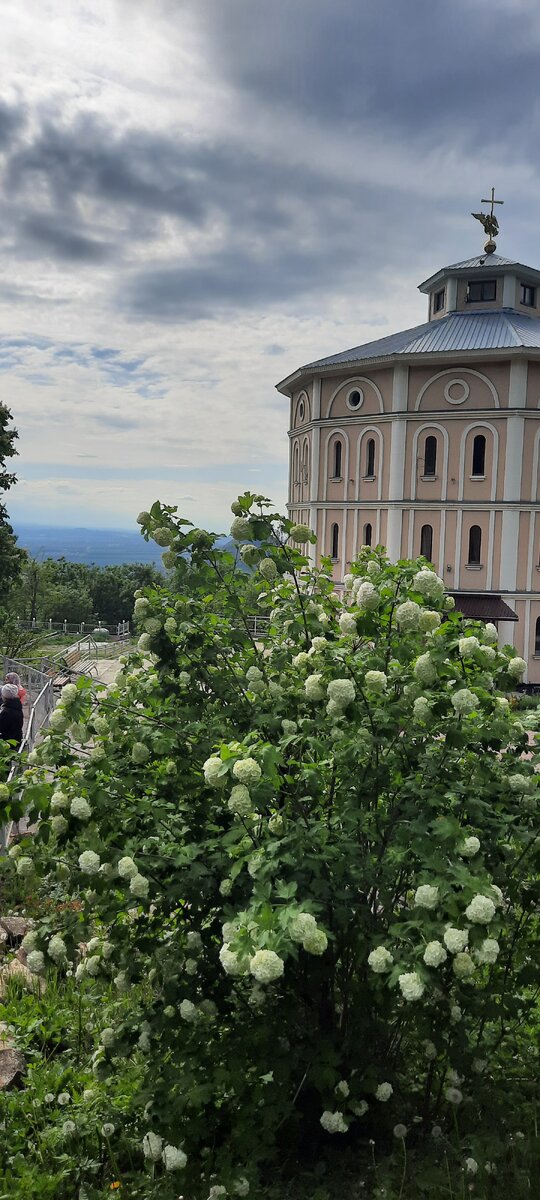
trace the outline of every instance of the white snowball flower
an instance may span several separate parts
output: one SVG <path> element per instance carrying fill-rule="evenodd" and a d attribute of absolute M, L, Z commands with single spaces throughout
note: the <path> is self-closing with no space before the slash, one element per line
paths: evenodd
<path fill-rule="evenodd" d="M 241 541 L 250 540 L 252 537 L 252 528 L 250 520 L 248 518 L 241 516 L 237 516 L 231 525 L 230 532 L 231 537 L 237 541 Z"/>
<path fill-rule="evenodd" d="M 462 979 L 466 979 L 474 973 L 475 965 L 469 953 L 465 952 L 458 952 L 455 956 L 453 962 L 453 971 L 457 978 Z"/>
<path fill-rule="evenodd" d="M 250 972 L 259 983 L 270 983 L 284 974 L 284 962 L 274 951 L 268 950 L 258 950 L 250 960 L 249 967 Z"/>
<path fill-rule="evenodd" d="M 130 890 L 131 894 L 138 898 L 145 898 L 148 896 L 149 886 L 149 880 L 141 874 L 138 873 L 130 879 Z"/>
<path fill-rule="evenodd" d="M 158 1135 L 152 1132 L 148 1132 L 145 1136 L 142 1142 L 144 1157 L 151 1161 L 156 1162 L 160 1160 L 162 1153 L 163 1139 Z"/>
<path fill-rule="evenodd" d="M 177 629 L 177 625 L 175 619 L 172 617 L 168 617 L 164 623 L 164 629 L 168 636 L 173 636 Z"/>
<path fill-rule="evenodd" d="M 434 610 L 424 609 L 420 612 L 418 627 L 421 631 L 431 633 L 441 625 L 441 617 L 439 613 Z"/>
<path fill-rule="evenodd" d="M 293 667 L 298 668 L 302 668 L 308 665 L 309 661 L 309 655 L 306 651 L 301 651 L 292 658 L 291 662 Z"/>
<path fill-rule="evenodd" d="M 223 786 L 226 781 L 223 771 L 223 764 L 221 759 L 216 756 L 211 756 L 203 763 L 203 771 L 206 782 L 209 786 L 218 787 Z"/>
<path fill-rule="evenodd" d="M 219 953 L 220 962 L 226 973 L 233 976 L 239 976 L 245 974 L 247 970 L 247 966 L 240 962 L 238 954 L 230 950 L 228 943 L 224 943 Z"/>
<path fill-rule="evenodd" d="M 413 630 L 418 629 L 421 612 L 420 606 L 415 601 L 406 601 L 397 606 L 395 613 L 396 622 L 398 626 L 402 631 Z"/>
<path fill-rule="evenodd" d="M 137 643 L 137 648 L 139 652 L 144 653 L 150 650 L 152 641 L 150 634 L 144 631 L 140 636 Z"/>
<path fill-rule="evenodd" d="M 326 935 L 323 930 L 317 929 L 306 935 L 303 941 L 303 947 L 306 952 L 318 956 L 322 955 L 326 951 L 328 944 L 328 940 Z"/>
<path fill-rule="evenodd" d="M 387 677 L 384 672 L 376 670 L 367 670 L 365 677 L 365 684 L 368 689 L 376 693 L 384 693 L 387 686 Z"/>
<path fill-rule="evenodd" d="M 100 859 L 98 854 L 93 851 L 89 850 L 83 852 L 79 855 L 78 862 L 80 870 L 85 874 L 94 875 L 99 873 L 100 867 Z"/>
<path fill-rule="evenodd" d="M 293 941 L 303 942 L 305 938 L 317 930 L 316 920 L 312 914 L 305 912 L 300 912 L 292 919 L 289 925 L 289 934 Z"/>
<path fill-rule="evenodd" d="M 242 1197 L 246 1197 L 249 1193 L 250 1189 L 250 1185 L 248 1180 L 244 1177 L 242 1177 L 233 1184 L 233 1191 L 235 1195 Z"/>
<path fill-rule="evenodd" d="M 425 991 L 425 986 L 421 979 L 416 972 L 411 972 L 400 975 L 398 979 L 399 986 L 405 1001 L 412 1002 L 420 999 Z"/>
<path fill-rule="evenodd" d="M 467 658 L 473 657 L 476 651 L 481 647 L 478 638 L 473 635 L 469 635 L 459 639 L 458 644 L 459 653 L 462 657 Z"/>
<path fill-rule="evenodd" d="M 249 790 L 243 783 L 233 786 L 227 805 L 229 811 L 240 817 L 246 817 L 253 811 L 253 804 Z"/>
<path fill-rule="evenodd" d="M 71 815 L 80 820 L 85 821 L 89 820 L 91 816 L 91 809 L 87 800 L 83 797 L 77 796 L 71 801 L 70 810 Z"/>
<path fill-rule="evenodd" d="M 354 636 L 357 632 L 357 624 L 356 619 L 350 612 L 345 612 L 340 615 L 338 622 L 341 632 L 345 636 Z"/>
<path fill-rule="evenodd" d="M 459 690 L 452 695 L 451 701 L 457 715 L 466 715 L 474 711 L 478 708 L 478 698 L 469 689 L 465 688 Z"/>
<path fill-rule="evenodd" d="M 185 963 L 185 970 L 188 975 L 193 976 L 198 972 L 198 966 L 196 960 L 191 958 L 188 958 Z"/>
<path fill-rule="evenodd" d="M 445 931 L 443 938 L 445 944 L 450 953 L 455 954 L 459 953 L 465 950 L 468 944 L 468 930 L 460 930 L 453 927 L 448 927 Z"/>
<path fill-rule="evenodd" d="M 68 822 L 64 816 L 60 813 L 59 813 L 52 816 L 51 821 L 51 827 L 54 833 L 59 836 L 65 832 L 68 827 Z"/>
<path fill-rule="evenodd" d="M 260 779 L 262 774 L 260 766 L 255 759 L 249 757 L 244 759 L 240 759 L 236 761 L 233 767 L 233 774 L 238 781 L 248 787 L 256 784 Z"/>
<path fill-rule="evenodd" d="M 517 679 L 521 678 L 527 668 L 527 663 L 522 657 L 514 657 L 508 662 L 507 669 L 508 673 Z"/>
<path fill-rule="evenodd" d="M 355 700 L 356 691 L 354 684 L 351 679 L 334 679 L 327 685 L 327 693 L 329 700 L 342 710 Z"/>
<path fill-rule="evenodd" d="M 21 944 L 23 949 L 28 953 L 38 948 L 38 933 L 34 930 L 30 930 L 24 936 Z"/>
<path fill-rule="evenodd" d="M 115 1033 L 113 1027 L 105 1027 L 101 1033 L 100 1038 L 102 1045 L 106 1048 L 111 1048 L 115 1041 Z"/>
<path fill-rule="evenodd" d="M 459 1005 L 455 1004 L 451 1006 L 450 1013 L 450 1019 L 452 1024 L 457 1024 L 462 1018 L 462 1011 Z"/>
<path fill-rule="evenodd" d="M 369 1106 L 365 1100 L 358 1102 L 352 1102 L 350 1106 L 354 1114 L 359 1118 L 365 1115 L 369 1108 Z"/>
<path fill-rule="evenodd" d="M 421 696 L 413 702 L 413 715 L 416 720 L 425 723 L 430 717 L 432 712 L 430 703 L 425 697 Z"/>
<path fill-rule="evenodd" d="M 416 661 L 414 665 L 413 672 L 416 679 L 423 685 L 428 686 L 434 683 L 437 678 L 437 672 L 429 653 L 423 653 Z"/>
<path fill-rule="evenodd" d="M 323 651 L 328 646 L 328 642 L 326 638 L 322 636 L 316 636 L 311 639 L 311 648 L 307 655 L 311 656 L 312 653 L 318 653 Z"/>
<path fill-rule="evenodd" d="M 408 1130 L 404 1124 L 399 1123 L 394 1126 L 393 1132 L 394 1136 L 398 1139 L 404 1139 L 407 1135 Z"/>
<path fill-rule="evenodd" d="M 477 924 L 489 924 L 493 918 L 496 910 L 494 902 L 488 897 L 478 894 L 472 900 L 465 910 L 465 914 L 470 921 Z"/>
<path fill-rule="evenodd" d="M 101 962 L 99 956 L 91 956 L 85 960 L 84 967 L 87 974 L 93 977 L 97 976 L 99 973 Z"/>
<path fill-rule="evenodd" d="M 60 935 L 56 934 L 50 940 L 47 947 L 47 952 L 49 956 L 55 963 L 59 964 L 66 960 L 67 956 L 67 948 L 64 941 Z"/>
<path fill-rule="evenodd" d="M 43 974 L 45 969 L 45 960 L 43 952 L 37 950 L 33 950 L 28 955 L 26 964 L 29 970 L 34 974 Z"/>
<path fill-rule="evenodd" d="M 354 582 L 356 578 L 350 573 L 346 573 L 343 580 L 345 593 L 351 590 Z"/>
<path fill-rule="evenodd" d="M 309 675 L 305 681 L 304 688 L 307 699 L 314 701 L 318 701 L 323 699 L 325 694 L 324 688 L 321 684 L 322 674 L 318 673 Z"/>
<path fill-rule="evenodd" d="M 467 836 L 461 845 L 458 849 L 459 856 L 468 858 L 476 855 L 480 849 L 480 840 L 475 836 Z"/>
<path fill-rule="evenodd" d="M 424 949 L 423 959 L 427 966 L 437 967 L 447 960 L 447 951 L 440 941 L 435 940 L 429 942 Z"/>
<path fill-rule="evenodd" d="M 166 1144 L 162 1152 L 162 1160 L 167 1171 L 173 1171 L 182 1169 L 186 1166 L 187 1160 L 187 1156 L 184 1151 L 169 1144 Z"/>
<path fill-rule="evenodd" d="M 297 524 L 292 526 L 289 536 L 291 540 L 301 544 L 305 544 L 310 540 L 311 534 L 310 528 L 304 524 Z"/>
<path fill-rule="evenodd" d="M 484 634 L 488 642 L 494 643 L 498 643 L 498 631 L 496 626 L 493 623 L 489 622 L 485 625 Z"/>
<path fill-rule="evenodd" d="M 381 974 L 389 970 L 394 963 L 393 955 L 383 946 L 378 946 L 368 954 L 368 964 L 375 974 Z"/>
<path fill-rule="evenodd" d="M 462 1102 L 463 1098 L 462 1092 L 456 1087 L 451 1086 L 451 1087 L 446 1088 L 445 1093 L 446 1098 L 451 1104 L 456 1105 L 460 1104 Z"/>
<path fill-rule="evenodd" d="M 497 907 L 501 907 L 504 902 L 504 897 L 502 892 L 500 888 L 496 885 L 492 883 L 491 885 L 491 890 L 494 894 L 495 898 L 495 903 Z"/>
<path fill-rule="evenodd" d="M 383 1082 L 378 1085 L 375 1092 L 375 1098 L 382 1102 L 387 1102 L 393 1094 L 393 1086 L 388 1082 Z"/>
<path fill-rule="evenodd" d="M 68 705 L 78 698 L 78 690 L 75 684 L 67 684 L 62 688 L 61 695 L 61 700 L 63 704 Z"/>
<path fill-rule="evenodd" d="M 470 1156 L 465 1159 L 465 1167 L 468 1174 L 476 1175 L 478 1171 L 478 1164 L 476 1160 Z"/>
<path fill-rule="evenodd" d="M 143 742 L 135 742 L 132 748 L 131 757 L 133 762 L 138 765 L 142 764 L 148 760 L 150 756 L 150 750 Z"/>
<path fill-rule="evenodd" d="M 179 1007 L 180 1016 L 188 1023 L 192 1023 L 196 1020 L 197 1014 L 197 1010 L 195 1004 L 188 999 L 183 999 Z"/>
<path fill-rule="evenodd" d="M 445 586 L 443 580 L 437 576 L 435 572 L 423 567 L 413 578 L 412 583 L 413 590 L 418 592 L 426 598 L 431 600 L 440 601 L 444 598 L 445 592 Z"/>
<path fill-rule="evenodd" d="M 432 910 L 437 907 L 439 900 L 439 890 L 437 886 L 425 884 L 419 886 L 416 890 L 414 897 L 414 906 Z"/>
<path fill-rule="evenodd" d="M 336 1094 L 343 1096 L 344 1098 L 348 1097 L 350 1090 L 346 1080 L 339 1081 L 334 1090 L 335 1090 Z"/>
<path fill-rule="evenodd" d="M 488 964 L 492 964 L 496 962 L 500 949 L 498 941 L 492 938 L 486 938 L 483 942 L 480 948 L 476 953 L 477 962 L 483 965 Z"/>
<path fill-rule="evenodd" d="M 132 858 L 128 856 L 125 856 L 119 860 L 117 867 L 118 875 L 122 878 L 131 879 L 139 873 L 137 868 Z"/>
<path fill-rule="evenodd" d="M 427 1039 L 423 1042 L 425 1052 L 425 1056 L 428 1061 L 433 1061 L 437 1056 L 437 1048 L 431 1040 Z"/>
<path fill-rule="evenodd" d="M 53 794 L 51 799 L 50 808 L 51 813 L 56 813 L 65 808 L 68 804 L 68 798 L 66 794 L 60 790 L 56 790 Z"/>
<path fill-rule="evenodd" d="M 356 602 L 361 609 L 372 612 L 378 609 L 380 602 L 380 597 L 379 593 L 371 581 L 366 581 L 360 583 L 356 591 Z"/>
<path fill-rule="evenodd" d="M 341 1133 L 346 1133 L 349 1129 L 342 1113 L 338 1111 L 334 1112 L 325 1109 L 320 1118 L 320 1123 L 324 1130 L 330 1134 Z"/>
<path fill-rule="evenodd" d="M 507 780 L 508 786 L 513 794 L 518 794 L 529 791 L 531 788 L 531 780 L 522 774 L 518 773 L 509 776 Z"/>

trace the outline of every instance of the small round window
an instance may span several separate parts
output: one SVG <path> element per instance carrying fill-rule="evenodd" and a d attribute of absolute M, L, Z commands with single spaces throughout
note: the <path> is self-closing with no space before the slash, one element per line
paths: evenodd
<path fill-rule="evenodd" d="M 354 389 L 347 395 L 347 406 L 353 411 L 358 410 L 363 405 L 364 396 L 361 389 Z"/>
<path fill-rule="evenodd" d="M 304 419 L 304 412 L 305 414 L 304 402 L 305 401 L 301 400 L 298 409 L 298 418 L 301 423 Z"/>

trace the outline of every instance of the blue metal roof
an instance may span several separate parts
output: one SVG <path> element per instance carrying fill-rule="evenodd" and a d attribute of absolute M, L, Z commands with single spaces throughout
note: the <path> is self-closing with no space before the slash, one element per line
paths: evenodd
<path fill-rule="evenodd" d="M 458 351 L 477 351 L 498 349 L 527 348 L 540 349 L 540 318 L 525 315 L 511 309 L 500 309 L 495 311 L 453 312 L 438 320 L 427 322 L 415 327 L 344 351 L 305 365 L 301 370 L 344 364 L 399 355 L 430 354 Z"/>

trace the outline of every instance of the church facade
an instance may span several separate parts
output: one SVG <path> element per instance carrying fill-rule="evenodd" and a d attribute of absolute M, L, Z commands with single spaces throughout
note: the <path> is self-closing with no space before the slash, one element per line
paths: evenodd
<path fill-rule="evenodd" d="M 456 599 L 456 606 L 469 616 L 497 622 L 501 643 L 512 642 L 528 664 L 527 683 L 540 683 L 540 271 L 496 254 L 494 241 L 487 241 L 484 254 L 441 269 L 419 286 L 427 298 L 428 318 L 425 324 L 302 366 L 277 386 L 290 400 L 289 514 L 293 520 L 309 525 L 318 536 L 316 554 L 331 557 L 337 587 L 363 544 L 384 544 L 392 561 L 425 554 Z"/>

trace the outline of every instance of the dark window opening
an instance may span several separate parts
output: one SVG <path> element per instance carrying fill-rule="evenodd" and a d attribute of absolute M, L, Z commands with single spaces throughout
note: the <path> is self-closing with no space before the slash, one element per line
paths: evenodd
<path fill-rule="evenodd" d="M 305 402 L 301 401 L 298 409 L 299 421 L 302 422 L 304 418 L 304 403 Z"/>
<path fill-rule="evenodd" d="M 540 617 L 538 617 L 536 621 L 535 630 L 535 656 L 540 656 Z"/>
<path fill-rule="evenodd" d="M 367 523 L 364 527 L 363 540 L 363 545 L 372 547 L 372 523 Z"/>
<path fill-rule="evenodd" d="M 361 392 L 358 390 L 353 390 L 350 394 L 348 398 L 348 403 L 350 408 L 354 409 L 360 407 L 363 399 Z"/>
<path fill-rule="evenodd" d="M 373 438 L 370 438 L 367 443 L 366 456 L 366 477 L 374 477 L 375 459 L 375 442 Z"/>
<path fill-rule="evenodd" d="M 478 435 L 474 437 L 473 445 L 472 470 L 472 476 L 484 476 L 485 472 L 485 461 L 486 439 L 484 435 Z"/>
<path fill-rule="evenodd" d="M 342 472 L 342 444 L 340 440 L 338 440 L 334 443 L 333 458 L 333 478 L 341 478 Z"/>
<path fill-rule="evenodd" d="M 337 523 L 333 523 L 331 527 L 331 557 L 334 561 L 338 558 L 339 544 L 339 527 Z"/>
<path fill-rule="evenodd" d="M 431 525 L 425 525 L 421 528 L 420 551 L 420 555 L 431 561 L 432 561 L 433 530 Z"/>
<path fill-rule="evenodd" d="M 434 293 L 433 306 L 433 311 L 436 313 L 443 310 L 445 301 L 445 290 L 444 288 Z"/>
<path fill-rule="evenodd" d="M 476 281 L 469 281 L 467 287 L 467 302 L 479 302 L 494 301 L 496 298 L 496 280 L 480 280 Z"/>
<path fill-rule="evenodd" d="M 477 524 L 470 527 L 469 536 L 468 563 L 470 565 L 480 565 L 481 561 L 481 542 L 482 536 L 481 529 Z"/>
<path fill-rule="evenodd" d="M 521 294 L 520 296 L 522 304 L 529 307 L 536 307 L 536 288 L 532 286 L 524 284 L 521 284 Z"/>
<path fill-rule="evenodd" d="M 437 446 L 437 439 L 433 436 L 428 436 L 425 441 L 424 458 L 424 476 L 435 476 L 436 472 Z"/>

